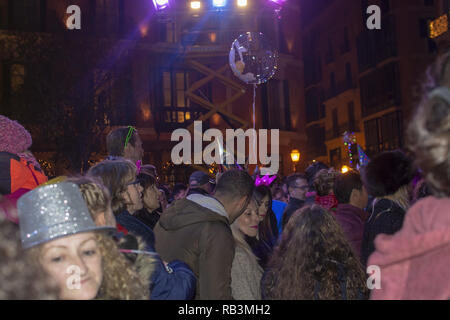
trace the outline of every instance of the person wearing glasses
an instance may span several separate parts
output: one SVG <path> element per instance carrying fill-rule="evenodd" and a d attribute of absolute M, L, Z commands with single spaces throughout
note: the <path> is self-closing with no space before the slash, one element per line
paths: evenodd
<path fill-rule="evenodd" d="M 282 222 L 282 229 L 283 229 L 294 212 L 301 208 L 305 205 L 306 198 L 306 194 L 309 188 L 306 176 L 300 173 L 296 173 L 289 176 L 286 181 L 290 198 L 288 205 L 283 213 Z"/>
<path fill-rule="evenodd" d="M 138 247 L 133 246 L 131 251 L 140 255 L 146 255 L 150 259 L 149 263 L 140 263 L 136 268 L 141 271 L 145 269 L 149 271 L 139 273 L 141 274 L 148 273 L 146 280 L 150 288 L 150 300 L 189 300 L 194 297 L 196 285 L 196 279 L 194 275 L 187 265 L 181 261 L 167 260 L 171 262 L 166 264 L 155 251 L 155 237 L 152 229 L 147 225 L 136 217 L 136 211 L 143 209 L 143 203 L 142 194 L 143 188 L 136 176 L 137 172 L 137 167 L 131 161 L 125 160 L 105 160 L 92 167 L 88 172 L 88 176 L 99 177 L 103 184 L 108 190 L 111 196 L 111 206 L 117 222 L 118 238 L 122 239 L 131 237 L 137 243 Z M 143 261 L 141 258 L 135 261 Z"/>

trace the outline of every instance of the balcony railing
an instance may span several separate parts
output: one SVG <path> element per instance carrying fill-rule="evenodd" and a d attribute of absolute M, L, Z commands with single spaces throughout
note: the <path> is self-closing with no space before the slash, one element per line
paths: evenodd
<path fill-rule="evenodd" d="M 155 114 L 157 121 L 155 121 L 156 130 L 164 132 L 172 131 L 179 128 L 185 128 L 202 115 L 206 113 L 205 109 L 197 106 L 185 107 L 168 107 L 163 106 L 156 108 L 156 114 Z M 203 125 L 204 129 L 205 128 L 209 127 L 209 122 L 207 120 Z"/>
<path fill-rule="evenodd" d="M 356 82 L 352 81 L 346 81 L 338 83 L 335 88 L 329 88 L 326 92 L 326 100 L 328 100 L 335 97 L 348 90 L 355 89 L 357 88 Z"/>
<path fill-rule="evenodd" d="M 361 131 L 358 123 L 345 123 L 337 128 L 337 131 L 333 130 L 327 130 L 325 136 L 326 141 L 335 139 L 341 137 L 346 131 L 351 132 L 359 132 Z"/>

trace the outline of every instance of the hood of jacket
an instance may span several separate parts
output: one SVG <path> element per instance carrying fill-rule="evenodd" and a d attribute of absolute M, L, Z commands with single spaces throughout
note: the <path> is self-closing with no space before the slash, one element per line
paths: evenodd
<path fill-rule="evenodd" d="M 416 299 L 445 299 L 450 298 L 450 284 L 448 280 L 450 276 L 448 265 L 450 258 L 450 213 L 450 198 L 442 198 L 428 197 L 416 203 L 407 213 L 402 229 L 395 234 L 390 236 L 382 234 L 377 237 L 375 241 L 376 250 L 370 257 L 368 265 L 376 265 L 380 267 L 381 271 L 382 290 L 374 290 L 372 298 L 403 299 L 409 298 Z M 425 288 L 435 288 L 429 291 Z"/>
<path fill-rule="evenodd" d="M 181 199 L 177 201 L 163 213 L 159 221 L 160 226 L 167 231 L 179 229 L 189 225 L 207 222 L 219 221 L 229 225 L 229 223 L 225 210 L 218 200 L 208 196 L 198 195 L 197 194 L 195 200 L 191 196 L 189 197 L 194 200 L 184 199 Z"/>

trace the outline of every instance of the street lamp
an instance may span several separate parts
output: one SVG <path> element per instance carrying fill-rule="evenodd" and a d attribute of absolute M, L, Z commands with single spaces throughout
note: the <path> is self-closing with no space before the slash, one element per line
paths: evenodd
<path fill-rule="evenodd" d="M 247 5 L 247 0 L 237 0 L 237 3 L 238 7 L 246 7 Z"/>
<path fill-rule="evenodd" d="M 224 7 L 226 6 L 226 0 L 213 0 L 213 6 L 217 8 Z"/>
<path fill-rule="evenodd" d="M 294 165 L 294 172 L 296 172 L 296 164 L 299 162 L 300 158 L 300 152 L 296 149 L 295 149 L 291 151 L 290 156 L 291 154 L 291 159 Z"/>
<path fill-rule="evenodd" d="M 343 165 L 345 166 L 342 166 L 341 171 L 344 175 L 346 173 L 349 172 L 350 169 L 347 165 Z"/>

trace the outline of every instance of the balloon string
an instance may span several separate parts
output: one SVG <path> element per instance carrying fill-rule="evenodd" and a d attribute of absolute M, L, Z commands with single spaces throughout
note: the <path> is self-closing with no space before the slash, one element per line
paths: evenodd
<path fill-rule="evenodd" d="M 253 129 L 255 129 L 256 128 L 256 124 L 255 109 L 256 91 L 256 84 L 254 84 L 253 89 Z"/>
<path fill-rule="evenodd" d="M 256 97 L 256 89 L 257 85 L 255 83 L 253 86 L 253 127 L 255 135 L 256 135 L 256 113 L 255 109 Z M 253 153 L 256 159 L 256 136 L 254 140 L 253 138 Z"/>

